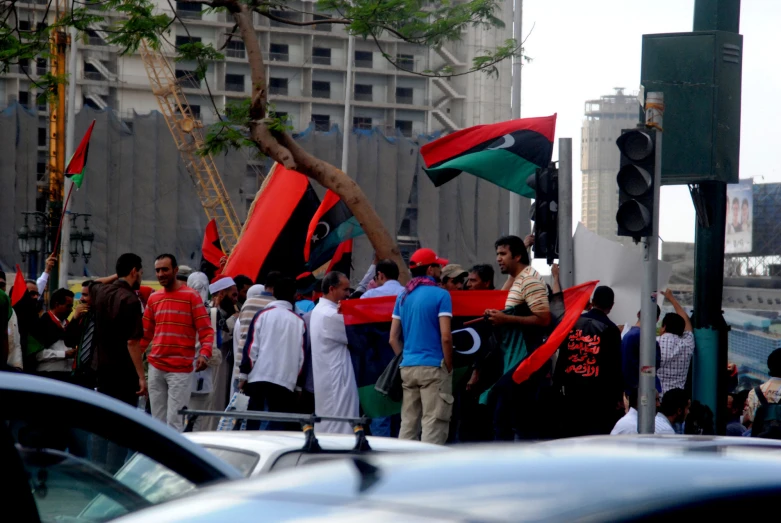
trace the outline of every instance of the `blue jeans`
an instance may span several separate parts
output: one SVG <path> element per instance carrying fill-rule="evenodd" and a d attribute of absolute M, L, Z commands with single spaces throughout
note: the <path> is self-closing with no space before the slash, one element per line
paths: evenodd
<path fill-rule="evenodd" d="M 398 435 L 400 424 L 400 414 L 379 418 L 372 419 L 370 426 L 371 435 L 383 437 L 398 437 Z"/>

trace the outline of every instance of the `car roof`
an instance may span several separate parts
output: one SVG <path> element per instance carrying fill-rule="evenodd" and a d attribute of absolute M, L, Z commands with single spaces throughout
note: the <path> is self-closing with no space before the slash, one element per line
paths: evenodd
<path fill-rule="evenodd" d="M 253 452 L 260 456 L 260 460 L 255 468 L 256 471 L 262 469 L 267 461 L 285 452 L 299 450 L 303 448 L 305 441 L 305 436 L 303 432 L 282 431 L 259 431 L 209 431 L 185 433 L 185 437 L 202 446 L 221 447 Z M 372 450 L 383 452 L 432 452 L 447 451 L 447 447 L 417 441 L 401 440 L 394 438 L 368 436 L 367 439 Z M 316 433 L 316 437 L 322 450 L 351 451 L 355 446 L 356 440 L 354 435 L 342 434 Z"/>
<path fill-rule="evenodd" d="M 295 520 L 316 507 L 308 521 L 330 521 L 373 511 L 393 511 L 404 520 L 421 519 L 456 521 L 565 521 L 587 518 L 594 520 L 619 519 L 637 514 L 638 510 L 655 510 L 703 499 L 715 499 L 723 496 L 769 488 L 781 491 L 781 453 L 770 447 L 722 444 L 730 452 L 702 452 L 697 438 L 678 438 L 678 442 L 653 445 L 618 437 L 610 445 L 607 439 L 599 445 L 572 440 L 546 444 L 463 446 L 453 452 L 439 453 L 376 454 L 307 467 L 305 474 L 300 471 L 284 471 L 224 487 L 218 486 L 201 490 L 197 500 L 202 509 L 200 521 L 222 521 L 255 513 L 272 514 L 275 521 Z M 179 521 L 177 514 L 188 502 L 173 501 L 164 512 L 147 511 L 151 521 Z M 210 503 L 220 504 L 209 519 Z"/>
<path fill-rule="evenodd" d="M 10 372 L 4 372 L 0 381 L 0 394 L 7 393 L 21 393 L 25 394 L 53 396 L 78 403 L 87 404 L 100 409 L 111 412 L 128 420 L 137 425 L 154 432 L 169 441 L 170 445 L 175 445 L 194 455 L 227 478 L 241 478 L 240 473 L 234 468 L 205 450 L 199 445 L 190 441 L 168 425 L 157 420 L 147 414 L 120 401 L 108 396 L 89 389 L 47 378 Z"/>

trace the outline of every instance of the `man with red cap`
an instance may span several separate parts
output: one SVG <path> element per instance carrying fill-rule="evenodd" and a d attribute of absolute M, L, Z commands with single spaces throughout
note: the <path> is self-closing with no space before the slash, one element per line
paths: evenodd
<path fill-rule="evenodd" d="M 398 438 L 413 440 L 421 434 L 421 441 L 443 445 L 447 440 L 454 399 L 452 393 L 453 346 L 451 331 L 452 305 L 449 293 L 438 287 L 442 267 L 449 262 L 439 257 L 430 249 L 419 249 L 410 257 L 410 269 L 413 277 L 404 290 L 397 298 L 392 317 L 390 344 L 396 354 L 404 353 L 400 364 L 403 391 L 401 428 Z"/>

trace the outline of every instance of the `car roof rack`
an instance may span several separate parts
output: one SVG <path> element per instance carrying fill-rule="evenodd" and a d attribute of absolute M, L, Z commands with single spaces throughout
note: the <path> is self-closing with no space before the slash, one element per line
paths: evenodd
<path fill-rule="evenodd" d="M 346 422 L 351 425 L 355 434 L 356 442 L 353 451 L 358 452 L 363 452 L 372 450 L 366 437 L 364 427 L 369 423 L 369 419 L 365 417 L 350 417 L 322 416 L 315 414 L 306 414 L 253 411 L 240 411 L 234 410 L 220 411 L 191 410 L 184 408 L 177 413 L 183 416 L 185 424 L 184 432 L 192 432 L 195 421 L 200 417 L 221 417 L 242 420 L 276 421 L 281 422 L 299 423 L 305 435 L 305 443 L 301 450 L 310 453 L 315 453 L 323 451 L 316 437 L 314 429 L 315 423 L 326 421 Z M 232 430 L 239 430 L 242 424 L 236 423 Z"/>

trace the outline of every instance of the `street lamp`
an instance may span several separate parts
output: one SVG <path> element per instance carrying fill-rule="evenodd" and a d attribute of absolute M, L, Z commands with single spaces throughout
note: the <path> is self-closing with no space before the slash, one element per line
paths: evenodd
<path fill-rule="evenodd" d="M 91 255 L 91 249 L 95 236 L 89 227 L 88 222 L 89 215 L 85 215 L 85 225 L 80 235 L 81 242 L 82 246 L 82 251 L 85 262 L 87 264 Z"/>
<path fill-rule="evenodd" d="M 19 229 L 18 234 L 18 243 L 19 249 L 22 255 L 22 261 L 26 261 L 26 257 L 29 252 L 29 228 L 27 224 L 27 219 L 25 216 L 25 222 L 23 226 Z"/>

